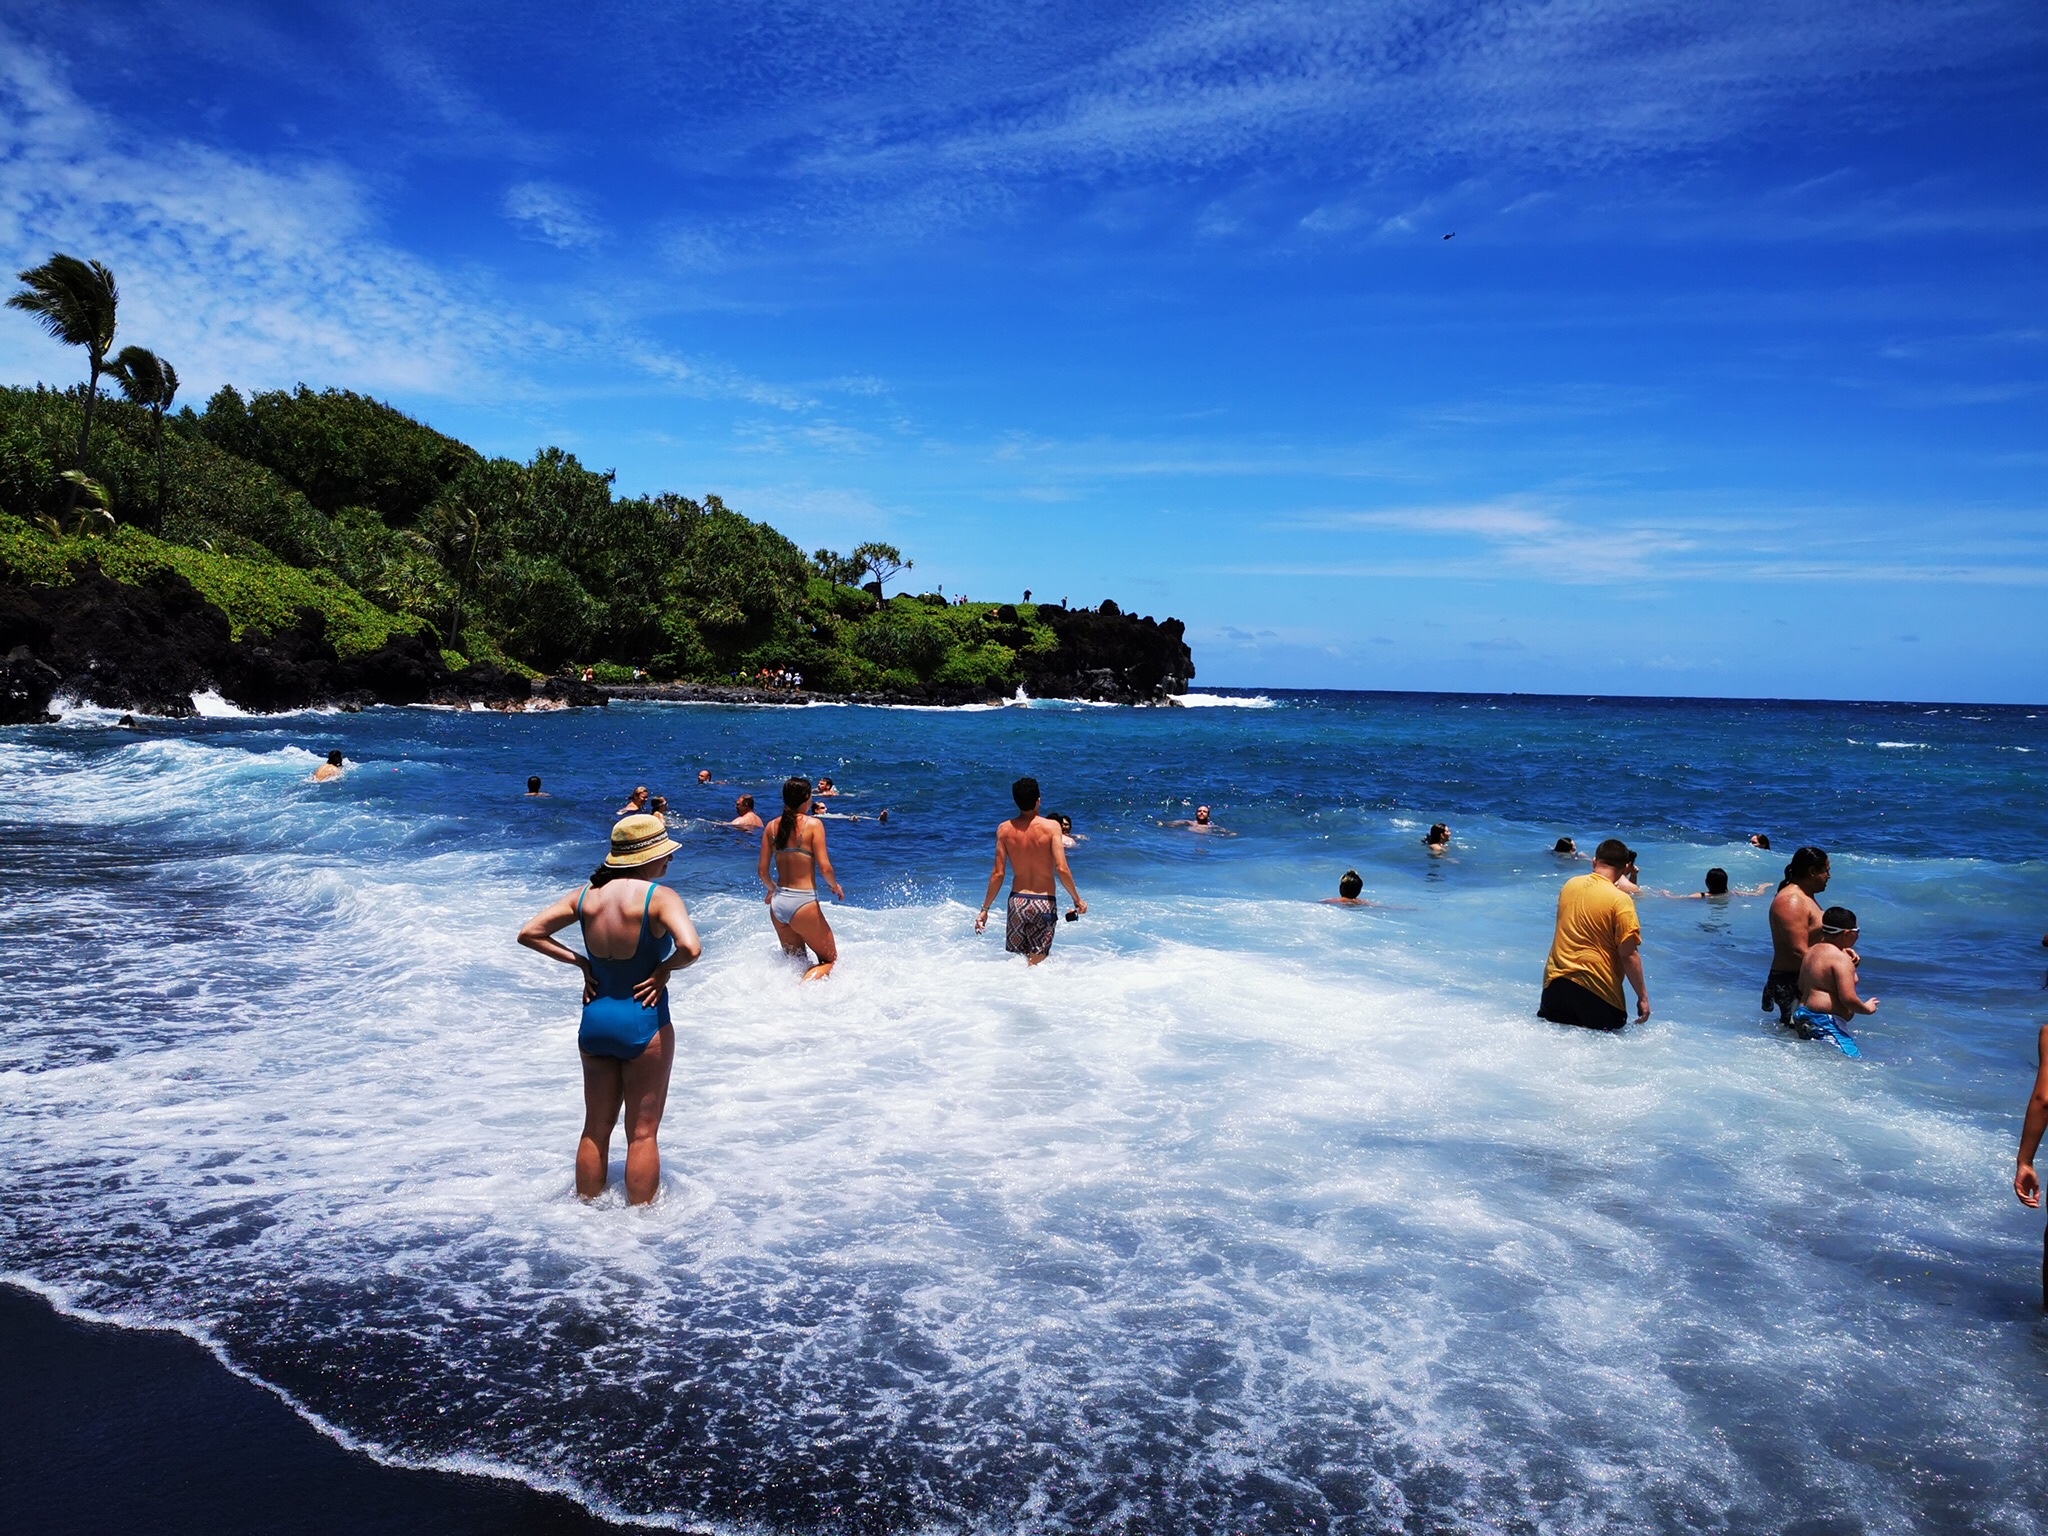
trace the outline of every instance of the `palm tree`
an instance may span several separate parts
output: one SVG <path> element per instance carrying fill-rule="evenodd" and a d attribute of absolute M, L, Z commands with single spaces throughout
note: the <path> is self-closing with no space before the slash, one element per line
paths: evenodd
<path fill-rule="evenodd" d="M 914 568 L 914 561 L 904 559 L 899 549 L 887 543 L 870 542 L 857 546 L 852 553 L 852 559 L 860 564 L 863 572 L 874 577 L 879 601 L 883 583 L 898 573 Z"/>
<path fill-rule="evenodd" d="M 163 450 L 165 414 L 175 398 L 179 383 L 174 367 L 148 349 L 132 345 L 122 349 L 107 370 L 129 401 L 150 410 L 153 426 L 153 443 L 157 474 L 154 520 L 161 527 L 166 496 L 166 475 Z"/>
<path fill-rule="evenodd" d="M 16 274 L 25 287 L 7 299 L 7 306 L 33 314 L 56 340 L 88 350 L 89 370 L 76 468 L 84 475 L 99 378 L 115 333 L 118 295 L 113 273 L 98 261 L 87 262 L 59 252 L 42 265 Z M 78 486 L 73 483 L 66 513 L 76 504 Z"/>
<path fill-rule="evenodd" d="M 463 504 L 443 501 L 431 507 L 418 528 L 405 535 L 414 548 L 433 557 L 454 581 L 454 595 L 443 637 L 449 647 L 459 646 L 465 603 L 477 573 L 486 535 L 477 513 Z"/>

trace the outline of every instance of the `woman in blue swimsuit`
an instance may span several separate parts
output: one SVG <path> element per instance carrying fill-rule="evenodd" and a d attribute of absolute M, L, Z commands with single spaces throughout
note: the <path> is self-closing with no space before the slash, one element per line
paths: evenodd
<path fill-rule="evenodd" d="M 606 1188 L 610 1137 L 623 1105 L 627 1139 L 625 1182 L 628 1204 L 651 1202 L 659 1186 L 658 1133 L 675 1049 L 666 987 L 671 973 L 697 960 L 702 944 L 680 897 L 657 883 L 677 848 L 660 817 L 638 813 L 621 819 L 612 830 L 610 853 L 587 884 L 562 896 L 521 928 L 519 943 L 584 972 L 583 1007 L 578 1043 L 582 1058 L 586 1115 L 576 1157 L 575 1181 L 579 1197 L 594 1198 Z M 581 924 L 587 954 L 579 954 L 552 936 L 573 923 Z"/>

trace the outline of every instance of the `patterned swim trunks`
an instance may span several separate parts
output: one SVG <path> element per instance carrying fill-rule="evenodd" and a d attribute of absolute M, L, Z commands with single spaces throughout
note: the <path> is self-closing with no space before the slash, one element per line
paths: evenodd
<path fill-rule="evenodd" d="M 1049 953 L 1057 927 L 1057 913 L 1053 896 L 1045 894 L 1012 893 L 1008 900 L 1005 947 L 1008 952 L 1042 957 Z"/>

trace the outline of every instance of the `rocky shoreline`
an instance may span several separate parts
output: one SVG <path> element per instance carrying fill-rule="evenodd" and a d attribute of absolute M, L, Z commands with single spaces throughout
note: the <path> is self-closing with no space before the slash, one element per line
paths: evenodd
<path fill-rule="evenodd" d="M 0 585 L 0 725 L 44 722 L 58 696 L 125 712 L 175 717 L 194 714 L 193 696 L 211 691 L 250 713 L 417 704 L 513 711 L 605 706 L 609 699 L 795 706 L 815 702 L 935 706 L 1001 703 L 1015 696 L 998 689 L 930 683 L 911 688 L 841 694 L 742 685 L 681 683 L 602 687 L 564 676 L 535 679 L 484 662 L 452 671 L 430 641 L 418 636 L 395 637 L 374 651 L 342 657 L 328 638 L 322 614 L 303 608 L 290 628 L 234 638 L 227 617 L 180 576 L 165 571 L 138 585 L 117 582 L 87 570 L 65 586 Z M 1179 621 L 1123 616 L 1106 603 L 1103 610 L 1040 610 L 1061 641 L 1056 653 L 1020 657 L 1028 695 L 1125 704 L 1166 704 L 1185 691 L 1194 669 Z"/>

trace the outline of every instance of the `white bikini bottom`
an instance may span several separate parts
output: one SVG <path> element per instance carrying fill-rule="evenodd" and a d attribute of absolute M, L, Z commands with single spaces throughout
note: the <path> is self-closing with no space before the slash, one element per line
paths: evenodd
<path fill-rule="evenodd" d="M 776 920 L 786 925 L 790 924 L 795 914 L 805 906 L 815 903 L 818 899 L 816 889 L 807 889 L 778 887 L 769 901 L 770 909 Z"/>

